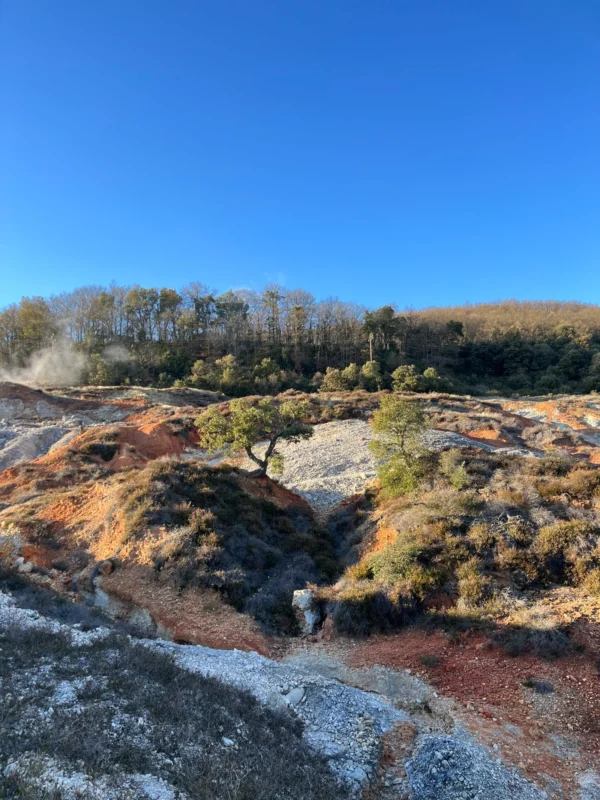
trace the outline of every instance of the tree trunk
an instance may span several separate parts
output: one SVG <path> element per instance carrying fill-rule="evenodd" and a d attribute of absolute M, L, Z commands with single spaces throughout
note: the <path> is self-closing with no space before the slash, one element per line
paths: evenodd
<path fill-rule="evenodd" d="M 262 476 L 266 475 L 268 464 L 268 460 L 266 457 L 262 460 L 257 457 L 252 451 L 249 447 L 245 449 L 246 453 L 250 460 L 254 462 L 259 468 L 258 475 Z"/>

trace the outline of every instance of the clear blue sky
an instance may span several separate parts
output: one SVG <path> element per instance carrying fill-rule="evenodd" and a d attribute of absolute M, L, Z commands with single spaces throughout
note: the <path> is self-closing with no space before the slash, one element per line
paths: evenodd
<path fill-rule="evenodd" d="M 517 297 L 600 301 L 600 2 L 594 0 L 90 0 L 0 0 L 0 306 L 29 294 L 51 294 L 85 284 L 121 283 L 178 287 L 198 279 L 218 289 L 259 288 L 269 281 L 375 306 L 390 302 L 417 307 Z"/>

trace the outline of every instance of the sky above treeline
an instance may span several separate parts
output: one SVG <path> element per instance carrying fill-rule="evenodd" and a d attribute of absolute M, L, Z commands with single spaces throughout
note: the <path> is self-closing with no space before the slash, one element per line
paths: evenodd
<path fill-rule="evenodd" d="M 0 306 L 19 300 L 22 295 L 48 295 L 90 284 L 118 283 L 178 287 L 197 279 L 220 291 L 275 283 L 374 307 L 387 303 L 415 308 L 510 298 L 600 300 L 600 4 L 594 0 L 226 0 L 1 0 L 0 15 Z"/>

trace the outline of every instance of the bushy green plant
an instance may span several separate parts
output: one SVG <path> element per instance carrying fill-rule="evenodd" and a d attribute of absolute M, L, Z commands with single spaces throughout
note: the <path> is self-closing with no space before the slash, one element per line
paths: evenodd
<path fill-rule="evenodd" d="M 218 388 L 218 377 L 214 369 L 203 360 L 199 359 L 193 364 L 189 378 L 185 381 L 192 387 L 200 389 L 214 389 Z"/>
<path fill-rule="evenodd" d="M 361 372 L 357 364 L 352 363 L 342 370 L 342 379 L 345 389 L 349 390 L 353 390 L 359 385 Z"/>
<path fill-rule="evenodd" d="M 364 636 L 377 632 L 383 633 L 397 629 L 407 622 L 414 611 L 414 602 L 397 591 L 387 591 L 372 582 L 361 582 L 342 589 L 327 606 L 337 632 L 355 636 Z"/>
<path fill-rule="evenodd" d="M 428 452 L 423 443 L 423 436 L 426 426 L 424 413 L 418 404 L 391 395 L 382 398 L 380 408 L 373 416 L 373 428 L 378 437 L 370 445 L 373 452 L 382 462 L 378 469 L 378 477 L 383 490 L 388 496 L 395 496 L 412 492 L 417 488 L 428 470 L 429 462 Z"/>
<path fill-rule="evenodd" d="M 393 390 L 399 392 L 427 392 L 440 391 L 445 388 L 446 384 L 442 379 L 435 368 L 431 367 L 426 368 L 422 374 L 418 374 L 416 366 L 412 364 L 398 366 L 392 373 Z"/>
<path fill-rule="evenodd" d="M 455 489 L 460 490 L 467 488 L 471 482 L 465 466 L 465 461 L 462 457 L 461 453 L 456 447 L 441 453 L 439 459 L 439 471 L 446 477 L 449 482 Z"/>
<path fill-rule="evenodd" d="M 159 376 L 157 384 L 159 388 L 167 388 L 173 386 L 173 377 L 169 374 L 165 372 L 161 372 Z"/>
<path fill-rule="evenodd" d="M 367 361 L 362 367 L 360 373 L 360 381 L 361 387 L 371 392 L 381 390 L 383 383 L 383 377 L 379 363 L 375 361 Z"/>
<path fill-rule="evenodd" d="M 458 591 L 460 599 L 468 606 L 475 606 L 479 605 L 489 598 L 491 591 L 491 583 L 488 577 L 482 573 L 482 565 L 478 558 L 473 558 L 459 566 L 456 572 L 458 580 Z"/>
<path fill-rule="evenodd" d="M 256 390 L 261 394 L 277 394 L 281 389 L 285 381 L 285 373 L 273 359 L 269 358 L 265 358 L 253 368 L 252 373 Z"/>
<path fill-rule="evenodd" d="M 415 392 L 419 390 L 420 380 L 415 365 L 411 364 L 407 365 L 402 365 L 398 367 L 392 372 L 393 390 L 397 392 L 407 391 L 410 392 Z"/>
<path fill-rule="evenodd" d="M 341 370 L 330 367 L 328 367 L 319 388 L 319 391 L 324 392 L 330 392 L 341 391 L 346 388 Z"/>
<path fill-rule="evenodd" d="M 234 355 L 229 354 L 215 361 L 215 368 L 217 372 L 219 387 L 224 394 L 235 395 L 245 394 L 247 390 L 247 383 L 244 371 Z"/>
<path fill-rule="evenodd" d="M 587 593 L 596 597 L 600 596 L 600 568 L 596 567 L 589 572 L 583 583 L 583 587 Z"/>

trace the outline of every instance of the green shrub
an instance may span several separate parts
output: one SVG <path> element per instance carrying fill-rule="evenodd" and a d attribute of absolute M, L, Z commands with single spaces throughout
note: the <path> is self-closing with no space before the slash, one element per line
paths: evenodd
<path fill-rule="evenodd" d="M 475 551 L 480 555 L 491 550 L 495 545 L 497 538 L 496 534 L 489 524 L 479 520 L 471 525 L 468 532 L 468 539 Z"/>
<path fill-rule="evenodd" d="M 539 530 L 535 540 L 535 548 L 542 558 L 552 558 L 564 555 L 567 548 L 574 543 L 577 538 L 591 533 L 593 529 L 589 522 L 582 520 L 577 520 L 573 521 L 561 521 L 544 527 Z"/>
<path fill-rule="evenodd" d="M 397 392 L 407 391 L 408 392 L 414 392 L 419 391 L 420 383 L 420 377 L 417 372 L 414 364 L 400 366 L 392 372 L 393 390 Z"/>
<path fill-rule="evenodd" d="M 370 448 L 382 463 L 378 469 L 378 478 L 385 494 L 392 497 L 413 492 L 418 486 L 430 468 L 431 460 L 422 440 L 425 429 L 425 416 L 419 404 L 391 395 L 382 397 L 380 407 L 373 417 L 373 428 L 378 437 L 370 443 Z"/>
<path fill-rule="evenodd" d="M 383 378 L 379 363 L 375 361 L 368 361 L 362 366 L 360 374 L 360 386 L 370 392 L 381 390 L 383 383 Z"/>
<path fill-rule="evenodd" d="M 571 655 L 574 650 L 574 646 L 568 634 L 568 630 L 557 626 L 545 627 L 540 627 L 524 625 L 509 625 L 496 635 L 496 639 L 501 645 L 507 654 L 514 657 L 529 653 L 547 660 L 553 660 L 562 656 Z"/>
<path fill-rule="evenodd" d="M 448 519 L 464 517 L 468 517 L 474 514 L 479 504 L 479 499 L 476 493 L 472 491 L 458 491 L 454 489 L 441 489 L 428 495 L 426 499 L 427 506 L 439 516 Z"/>
<path fill-rule="evenodd" d="M 452 486 L 459 491 L 468 487 L 471 482 L 465 466 L 465 462 L 459 449 L 452 448 L 441 453 L 439 457 L 439 469 L 442 475 L 444 475 Z"/>
<path fill-rule="evenodd" d="M 352 363 L 342 370 L 342 379 L 345 389 L 349 390 L 353 390 L 359 385 L 361 372 L 357 364 Z"/>
<path fill-rule="evenodd" d="M 579 499 L 590 499 L 600 484 L 600 471 L 587 469 L 574 469 L 568 475 L 566 479 L 566 491 L 572 496 Z"/>
<path fill-rule="evenodd" d="M 330 392 L 343 391 L 346 387 L 341 370 L 330 367 L 328 367 L 319 388 L 319 392 Z"/>
<path fill-rule="evenodd" d="M 536 474 L 541 475 L 563 476 L 567 474 L 571 468 L 572 462 L 570 458 L 552 452 L 545 455 L 540 459 L 531 459 L 530 469 Z"/>
<path fill-rule="evenodd" d="M 441 577 L 438 571 L 429 564 L 422 562 L 430 562 L 428 557 L 431 553 L 428 549 L 427 543 L 412 535 L 406 534 L 398 534 L 396 538 L 383 549 L 373 554 L 368 560 L 368 565 L 375 580 L 389 587 L 402 585 L 404 592 L 423 600 L 427 593 L 441 582 Z"/>
<path fill-rule="evenodd" d="M 398 629 L 408 621 L 414 612 L 414 603 L 397 592 L 388 592 L 371 582 L 361 582 L 342 590 L 328 606 L 328 612 L 331 616 L 336 631 L 347 635 L 364 636 L 378 632 L 383 633 Z"/>
<path fill-rule="evenodd" d="M 459 567 L 456 572 L 458 580 L 458 591 L 460 599 L 468 606 L 477 606 L 481 604 L 491 596 L 491 580 L 481 572 L 481 562 L 474 558 Z"/>

